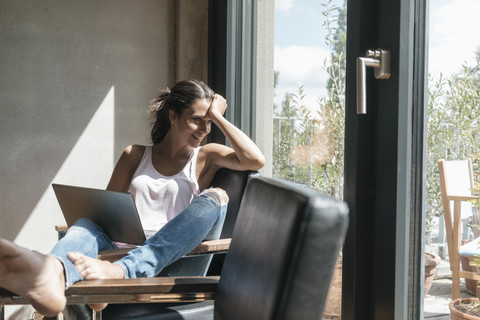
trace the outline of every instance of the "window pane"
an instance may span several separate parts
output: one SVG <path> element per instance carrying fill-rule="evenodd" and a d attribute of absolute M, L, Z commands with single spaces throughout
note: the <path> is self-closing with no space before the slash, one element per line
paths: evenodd
<path fill-rule="evenodd" d="M 273 126 L 274 130 L 273 176 L 302 184 L 338 199 L 343 199 L 345 100 L 345 55 L 346 33 L 346 1 L 342 0 L 329 1 L 309 0 L 276 0 L 275 5 L 275 90 Z M 341 319 L 342 279 L 342 257 L 339 253 L 325 309 L 324 319 Z"/>
<path fill-rule="evenodd" d="M 478 156 L 480 152 L 480 62 L 480 21 L 477 16 L 480 9 L 480 2 L 475 0 L 442 0 L 430 2 L 428 112 L 426 187 L 425 251 L 439 256 L 443 261 L 437 268 L 434 283 L 429 293 L 424 298 L 424 313 L 425 317 L 435 314 L 449 314 L 448 302 L 451 298 L 451 277 L 439 177 L 438 172 L 438 159 L 461 160 L 472 159 L 474 174 L 478 175 L 480 164 Z M 462 220 L 461 242 L 467 242 L 479 236 L 480 212 L 475 207 L 469 217 Z M 460 295 L 474 297 L 476 289 L 476 281 L 462 279 Z M 463 268 L 469 269 L 468 261 L 462 261 Z M 445 289 L 441 292 L 436 289 L 441 286 Z M 479 181 L 477 175 L 474 180 Z"/>
<path fill-rule="evenodd" d="M 274 157 L 273 172 L 274 176 L 306 185 L 341 200 L 343 195 L 344 117 L 346 15 L 346 7 L 344 1 L 311 1 L 276 1 L 275 47 L 275 89 L 274 112 Z"/>

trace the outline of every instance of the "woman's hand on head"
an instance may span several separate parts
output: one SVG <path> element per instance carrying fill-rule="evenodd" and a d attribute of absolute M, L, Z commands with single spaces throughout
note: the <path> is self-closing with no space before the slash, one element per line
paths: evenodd
<path fill-rule="evenodd" d="M 212 117 L 212 113 L 217 113 L 222 116 L 223 116 L 227 107 L 227 103 L 226 99 L 222 96 L 216 93 L 210 105 L 209 112 L 211 117 Z"/>
<path fill-rule="evenodd" d="M 247 135 L 234 125 L 222 116 L 227 107 L 227 101 L 220 95 L 216 94 L 210 105 L 208 113 L 211 119 L 223 133 L 233 148 L 212 143 L 204 145 L 202 149 L 208 157 L 206 167 L 211 166 L 216 168 L 223 167 L 235 170 L 257 170 L 264 166 L 265 160 L 264 156 L 258 147 Z"/>

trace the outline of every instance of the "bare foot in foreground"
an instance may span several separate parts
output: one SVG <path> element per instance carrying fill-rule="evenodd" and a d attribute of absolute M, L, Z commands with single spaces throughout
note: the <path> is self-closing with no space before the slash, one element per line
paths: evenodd
<path fill-rule="evenodd" d="M 21 247 L 5 239 L 0 239 L 0 286 L 21 296 L 25 299 L 41 314 L 47 316 L 56 316 L 65 308 L 66 300 L 64 293 L 65 289 L 65 282 L 63 266 L 60 261 L 55 258 L 38 253 Z"/>
<path fill-rule="evenodd" d="M 104 279 L 124 279 L 124 273 L 123 269 L 119 266 L 115 264 L 105 261 L 103 261 L 85 256 L 85 255 L 76 252 L 72 252 L 67 254 L 67 256 L 74 265 L 78 272 L 79 272 L 83 279 L 87 280 Z M 106 308 L 108 304 L 106 303 L 100 303 L 96 304 L 88 304 L 92 309 L 96 311 L 100 311 Z"/>

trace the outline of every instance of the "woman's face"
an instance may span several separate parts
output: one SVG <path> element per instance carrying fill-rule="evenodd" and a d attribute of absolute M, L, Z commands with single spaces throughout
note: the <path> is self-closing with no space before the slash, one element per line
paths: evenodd
<path fill-rule="evenodd" d="M 211 129 L 211 122 L 209 114 L 210 101 L 203 99 L 195 99 L 190 108 L 184 109 L 181 116 L 174 117 L 175 125 L 174 125 L 182 139 L 185 139 L 185 142 L 192 147 L 198 147 L 202 141 L 209 133 Z"/>

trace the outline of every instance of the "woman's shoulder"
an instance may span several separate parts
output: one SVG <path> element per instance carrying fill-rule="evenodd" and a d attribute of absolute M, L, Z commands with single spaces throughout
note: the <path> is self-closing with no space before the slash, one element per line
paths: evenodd
<path fill-rule="evenodd" d="M 143 157 L 143 154 L 146 148 L 145 146 L 137 145 L 132 145 L 125 147 L 116 165 L 109 183 L 106 189 L 126 192 L 128 189 L 133 176 L 137 168 Z"/>
<path fill-rule="evenodd" d="M 122 157 L 123 158 L 129 162 L 137 164 L 140 162 L 144 154 L 147 147 L 143 145 L 139 145 L 135 144 L 136 145 L 130 145 L 125 148 L 123 152 Z"/>
<path fill-rule="evenodd" d="M 147 146 L 143 145 L 134 144 L 128 146 L 124 149 L 124 153 L 128 154 L 126 155 L 130 155 L 134 156 L 139 154 L 143 155 L 144 151 L 145 151 Z"/>

